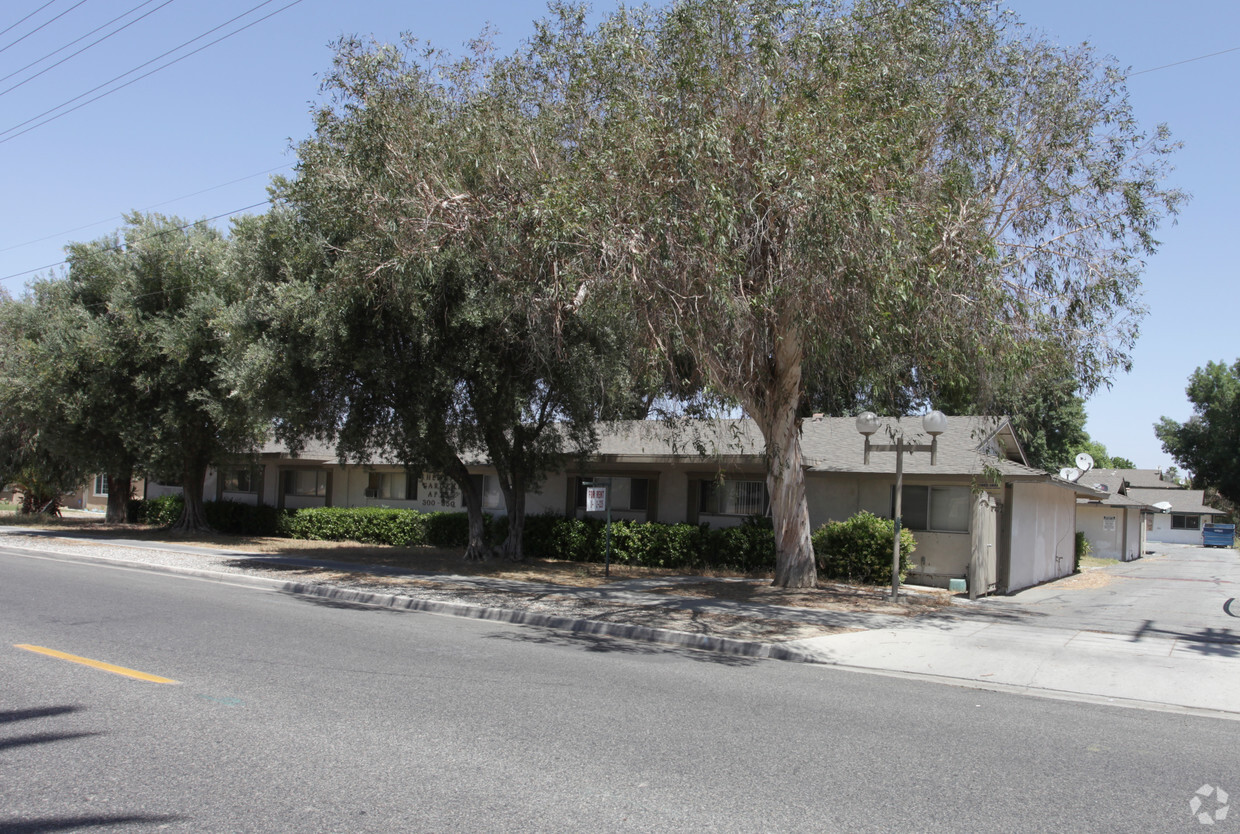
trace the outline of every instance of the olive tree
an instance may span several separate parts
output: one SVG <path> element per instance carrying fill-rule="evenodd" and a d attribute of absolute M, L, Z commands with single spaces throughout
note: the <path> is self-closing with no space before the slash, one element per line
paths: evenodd
<path fill-rule="evenodd" d="M 544 211 L 543 189 L 565 166 L 566 150 L 558 141 L 554 108 L 529 98 L 525 66 L 497 60 L 480 40 L 473 55 L 459 60 L 415 45 L 370 45 L 348 39 L 339 44 L 333 71 L 324 80 L 327 102 L 317 110 L 315 135 L 299 144 L 296 176 L 276 182 L 276 204 L 262 227 L 247 231 L 249 272 L 263 278 L 253 291 L 262 297 L 248 323 L 260 336 L 242 365 L 276 399 L 277 432 L 295 446 L 308 435 L 334 439 L 342 457 L 397 459 L 412 471 L 432 470 L 453 480 L 463 496 L 471 524 L 467 558 L 484 558 L 482 503 L 468 464 L 485 460 L 494 466 L 507 511 L 506 557 L 521 559 L 525 495 L 568 454 L 593 444 L 593 421 L 632 400 L 610 393 L 622 385 L 630 367 L 619 344 L 624 320 L 565 295 L 557 270 L 564 257 L 555 215 Z"/>

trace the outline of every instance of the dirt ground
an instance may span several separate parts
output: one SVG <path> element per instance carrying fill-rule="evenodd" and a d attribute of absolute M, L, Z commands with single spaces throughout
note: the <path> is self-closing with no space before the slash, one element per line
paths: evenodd
<path fill-rule="evenodd" d="M 427 547 L 399 547 L 356 543 L 220 535 L 182 536 L 163 529 L 132 525 L 108 525 L 98 515 L 83 514 L 31 525 L 47 530 L 66 529 L 80 536 L 120 537 L 151 542 L 160 542 L 400 568 L 422 575 L 384 580 L 389 584 L 427 587 L 444 587 L 434 576 L 473 576 L 561 585 L 567 589 L 594 588 L 625 580 L 667 580 L 667 584 L 643 582 L 640 590 L 655 596 L 670 595 L 830 610 L 912 615 L 950 604 L 951 593 L 926 590 L 909 596 L 905 603 L 890 604 L 888 588 L 821 582 L 816 589 L 789 590 L 771 587 L 771 575 L 742 575 L 720 571 L 687 579 L 676 571 L 613 564 L 607 577 L 602 564 L 531 558 L 516 563 L 501 560 L 466 562 L 461 549 L 438 549 Z M 359 582 L 364 573 L 288 567 L 287 573 L 321 581 Z M 5 523 L 22 522 L 5 514 L 0 519 Z M 453 596 L 469 595 L 456 588 Z"/>

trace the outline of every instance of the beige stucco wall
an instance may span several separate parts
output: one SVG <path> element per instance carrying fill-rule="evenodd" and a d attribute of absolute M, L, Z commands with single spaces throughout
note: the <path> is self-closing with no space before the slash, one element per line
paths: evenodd
<path fill-rule="evenodd" d="M 1084 533 L 1091 546 L 1091 554 L 1098 557 L 1130 561 L 1139 557 L 1141 549 L 1141 514 L 1138 508 L 1126 507 L 1110 507 L 1097 504 L 1077 504 L 1077 530 Z"/>
<path fill-rule="evenodd" d="M 1073 492 L 1049 484 L 1019 483 L 1013 485 L 1013 505 L 1010 509 L 1010 556 L 1007 591 L 1011 592 L 1070 574 L 1073 570 L 1076 522 L 1076 504 Z"/>

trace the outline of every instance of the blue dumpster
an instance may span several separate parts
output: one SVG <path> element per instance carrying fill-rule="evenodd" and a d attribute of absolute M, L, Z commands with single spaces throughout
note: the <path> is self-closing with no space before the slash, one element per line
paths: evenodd
<path fill-rule="evenodd" d="M 1235 529 L 1235 524 L 1225 524 L 1205 523 L 1203 527 L 1203 545 L 1209 547 L 1232 547 L 1234 543 Z"/>

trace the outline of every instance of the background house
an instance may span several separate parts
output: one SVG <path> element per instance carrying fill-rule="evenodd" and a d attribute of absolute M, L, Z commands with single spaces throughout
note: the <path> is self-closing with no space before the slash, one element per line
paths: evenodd
<path fill-rule="evenodd" d="M 1204 505 L 1204 491 L 1187 489 L 1173 481 L 1163 479 L 1161 471 L 1156 469 L 1122 469 L 1118 470 L 1090 470 L 1081 480 L 1106 486 L 1107 495 L 1104 499 L 1083 501 L 1078 508 L 1078 529 L 1087 536 L 1096 555 L 1127 560 L 1135 558 L 1143 552 L 1147 542 L 1202 544 L 1202 526 L 1226 512 Z M 1134 533 L 1133 524 L 1140 528 Z"/>

